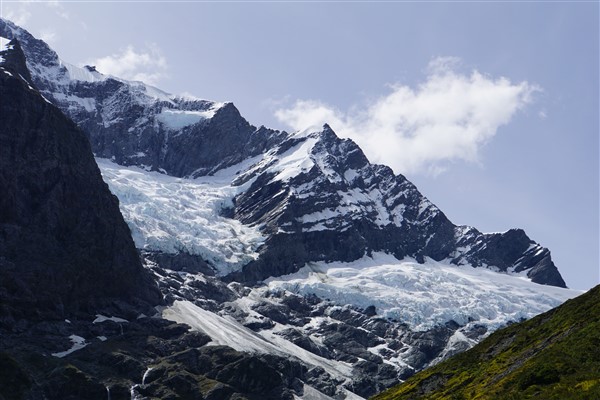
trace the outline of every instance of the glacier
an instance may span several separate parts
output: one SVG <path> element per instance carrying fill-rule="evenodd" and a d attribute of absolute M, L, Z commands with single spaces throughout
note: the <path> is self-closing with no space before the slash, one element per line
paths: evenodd
<path fill-rule="evenodd" d="M 258 257 L 257 249 L 265 239 L 258 228 L 244 225 L 239 221 L 221 216 L 222 210 L 232 207 L 232 198 L 242 190 L 245 186 L 232 186 L 232 177 L 236 170 L 244 166 L 240 164 L 222 171 L 215 175 L 192 179 L 178 178 L 133 166 L 125 167 L 106 159 L 96 158 L 97 163 L 111 191 L 119 198 L 121 211 L 130 228 L 137 248 L 152 251 L 157 251 L 169 254 L 176 254 L 182 251 L 192 255 L 199 255 L 213 267 L 218 275 L 224 275 L 239 269 L 250 261 Z"/>
<path fill-rule="evenodd" d="M 265 281 L 270 290 L 285 290 L 302 295 L 314 295 L 331 301 L 341 306 L 350 304 L 363 308 L 374 306 L 378 314 L 385 318 L 404 322 L 417 331 L 427 330 L 452 320 L 462 326 L 478 324 L 486 326 L 491 332 L 511 322 L 530 318 L 559 305 L 568 299 L 581 295 L 581 291 L 536 284 L 525 276 L 498 273 L 484 268 L 474 268 L 469 265 L 457 266 L 428 259 L 423 264 L 409 258 L 400 260 L 391 255 L 383 253 L 375 253 L 353 262 L 310 263 L 294 274 L 270 278 Z"/>

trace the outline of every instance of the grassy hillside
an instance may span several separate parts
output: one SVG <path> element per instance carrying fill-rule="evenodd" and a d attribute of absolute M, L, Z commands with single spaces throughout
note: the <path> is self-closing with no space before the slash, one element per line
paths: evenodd
<path fill-rule="evenodd" d="M 588 292 L 528 321 L 510 326 L 494 333 L 472 349 L 415 375 L 404 383 L 375 396 L 373 400 L 404 399 L 521 399 L 533 398 L 547 400 L 554 399 L 600 399 L 600 286 L 596 286 Z"/>

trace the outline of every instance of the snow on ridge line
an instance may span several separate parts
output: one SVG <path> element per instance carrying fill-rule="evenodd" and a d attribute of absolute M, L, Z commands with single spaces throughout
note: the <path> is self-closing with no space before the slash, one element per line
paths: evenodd
<path fill-rule="evenodd" d="M 162 123 L 167 129 L 174 130 L 178 130 L 197 123 L 203 120 L 209 119 L 213 117 L 217 109 L 213 108 L 207 110 L 199 111 L 178 110 L 165 108 L 156 116 L 158 121 Z"/>
<path fill-rule="evenodd" d="M 318 138 L 310 137 L 308 139 L 296 145 L 277 157 L 277 162 L 271 169 L 279 173 L 272 179 L 275 180 L 286 181 L 296 176 L 302 172 L 308 171 L 314 164 L 314 160 L 310 157 L 310 153 L 315 144 L 318 142 Z"/>
<path fill-rule="evenodd" d="M 423 331 L 452 320 L 462 325 L 473 323 L 484 325 L 493 331 L 511 321 L 518 321 L 523 318 L 528 319 L 559 305 L 568 299 L 580 295 L 580 291 L 536 284 L 524 277 L 500 273 L 486 269 L 452 265 L 446 262 L 438 262 L 428 259 L 426 263 L 420 264 L 411 259 L 399 260 L 385 253 L 376 253 L 371 257 L 365 257 L 354 262 L 310 263 L 294 274 L 265 280 L 271 290 L 283 289 L 302 295 L 312 294 L 340 305 L 351 305 L 363 308 L 373 305 L 381 316 L 406 323 L 414 330 Z"/>
<path fill-rule="evenodd" d="M 88 344 L 85 339 L 85 338 L 73 334 L 69 336 L 69 340 L 70 339 L 72 343 L 72 347 L 69 349 L 65 351 L 60 352 L 52 353 L 52 356 L 59 358 L 62 358 L 66 356 L 87 346 Z"/>
<path fill-rule="evenodd" d="M 91 71 L 85 67 L 79 67 L 69 63 L 59 60 L 61 65 L 62 65 L 67 69 L 69 77 L 72 80 L 87 82 L 100 82 L 105 80 L 110 77 L 95 70 Z"/>
<path fill-rule="evenodd" d="M 257 249 L 266 240 L 257 228 L 244 225 L 239 221 L 221 216 L 220 211 L 224 208 L 232 206 L 232 199 L 236 194 L 245 189 L 245 185 L 235 187 L 231 185 L 237 171 L 242 170 L 255 159 L 248 160 L 212 176 L 205 176 L 194 179 L 178 178 L 155 172 L 150 172 L 134 166 L 126 167 L 114 163 L 106 159 L 96 158 L 104 179 L 113 194 L 119 198 L 120 209 L 131 230 L 136 248 L 173 254 L 183 252 L 200 256 L 216 269 L 217 275 L 224 275 L 239 270 L 244 265 L 258 257 Z"/>

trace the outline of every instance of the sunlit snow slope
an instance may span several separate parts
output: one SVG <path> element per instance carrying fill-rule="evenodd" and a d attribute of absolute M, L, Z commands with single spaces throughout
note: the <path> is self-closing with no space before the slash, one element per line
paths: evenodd
<path fill-rule="evenodd" d="M 258 229 L 244 225 L 239 221 L 221 216 L 222 210 L 232 207 L 232 198 L 245 187 L 232 187 L 232 169 L 223 170 L 214 176 L 195 179 L 178 178 L 155 172 L 146 171 L 137 167 L 124 167 L 105 159 L 96 159 L 103 176 L 114 194 L 119 198 L 121 210 L 130 227 L 136 246 L 141 249 L 174 254 L 181 252 L 202 256 L 221 276 L 240 268 L 258 256 L 256 251 L 264 239 Z"/>
<path fill-rule="evenodd" d="M 414 330 L 425 330 L 452 320 L 460 325 L 479 324 L 494 330 L 510 321 L 517 321 L 530 318 L 559 305 L 568 299 L 580 295 L 581 291 L 534 284 L 527 277 L 496 273 L 487 269 L 452 265 L 446 262 L 437 262 L 430 259 L 422 264 L 410 259 L 398 260 L 391 255 L 377 253 L 354 262 L 310 263 L 296 273 L 266 280 L 270 289 L 283 289 L 300 294 L 314 294 L 321 298 L 328 299 L 340 305 L 351 304 L 363 308 L 374 306 L 381 317 L 405 322 Z"/>

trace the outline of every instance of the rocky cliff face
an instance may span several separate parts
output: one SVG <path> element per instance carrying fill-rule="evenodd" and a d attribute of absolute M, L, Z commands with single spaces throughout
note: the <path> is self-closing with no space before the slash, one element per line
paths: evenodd
<path fill-rule="evenodd" d="M 293 135 L 237 179 L 236 185 L 252 179 L 252 184 L 234 199 L 234 217 L 246 224 L 260 226 L 267 237 L 259 258 L 245 266 L 242 271 L 231 276 L 233 280 L 255 281 L 294 272 L 308 262 L 321 261 L 353 261 L 373 252 L 386 252 L 400 259 L 410 257 L 422 262 L 427 257 L 437 261 L 446 260 L 457 265 L 469 264 L 475 267 L 490 267 L 503 272 L 526 272 L 533 282 L 565 287 L 565 283 L 551 260 L 549 251 L 536 244 L 521 230 L 516 229 L 500 234 L 483 234 L 472 227 L 455 225 L 402 175 L 395 175 L 389 167 L 370 164 L 359 147 L 351 141 L 338 138 L 328 125 L 320 131 Z"/>
<path fill-rule="evenodd" d="M 119 211 L 118 200 L 109 192 L 94 161 L 88 141 L 79 128 L 38 92 L 24 76 L 23 55 L 18 44 L 14 40 L 0 56 L 8 61 L 0 64 L 0 294 L 3 322 L 10 324 L 10 320 L 26 317 L 60 318 L 74 313 L 123 304 L 153 305 L 160 303 L 160 294 L 141 264 L 126 225 Z"/>

